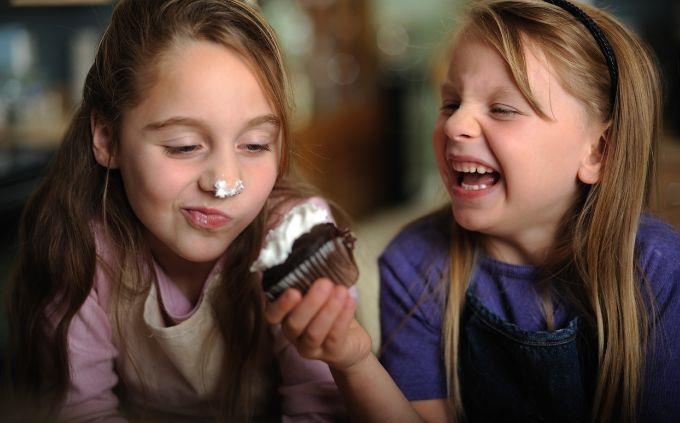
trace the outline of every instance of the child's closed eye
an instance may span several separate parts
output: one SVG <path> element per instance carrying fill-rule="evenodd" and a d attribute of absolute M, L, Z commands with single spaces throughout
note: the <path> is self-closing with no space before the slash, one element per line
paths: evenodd
<path fill-rule="evenodd" d="M 520 114 L 521 113 L 517 110 L 508 106 L 502 105 L 494 105 L 490 107 L 490 112 L 496 115 L 507 117 Z"/>
<path fill-rule="evenodd" d="M 168 155 L 178 156 L 179 155 L 186 155 L 198 151 L 202 148 L 201 145 L 183 145 L 179 146 L 164 146 L 165 150 Z"/>
<path fill-rule="evenodd" d="M 269 143 L 263 144 L 251 143 L 241 144 L 240 149 L 248 153 L 255 154 L 267 151 L 271 151 L 271 147 Z"/>
<path fill-rule="evenodd" d="M 440 108 L 440 111 L 445 114 L 450 115 L 454 113 L 459 108 L 460 104 L 457 102 L 443 102 Z"/>

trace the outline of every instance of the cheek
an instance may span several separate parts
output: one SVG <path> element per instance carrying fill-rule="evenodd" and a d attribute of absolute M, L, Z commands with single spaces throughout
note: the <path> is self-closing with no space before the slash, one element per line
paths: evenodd
<path fill-rule="evenodd" d="M 121 167 L 121 173 L 128 198 L 134 210 L 139 213 L 141 208 L 150 209 L 153 214 L 166 209 L 168 204 L 172 204 L 178 197 L 182 190 L 186 186 L 187 176 L 186 170 L 168 165 L 164 163 L 146 159 L 141 156 L 127 161 L 128 165 Z M 167 206 L 162 208 L 159 206 Z"/>
<path fill-rule="evenodd" d="M 442 176 L 445 176 L 446 170 L 446 161 L 445 156 L 446 150 L 447 138 L 443 130 L 444 126 L 444 122 L 441 117 L 437 122 L 433 131 L 432 140 L 432 144 L 433 152 L 439 171 Z"/>
<path fill-rule="evenodd" d="M 247 175 L 246 179 L 249 186 L 246 186 L 246 190 L 250 190 L 251 194 L 251 198 L 260 208 L 264 203 L 270 194 L 276 181 L 278 172 L 278 163 L 275 157 L 270 159 L 249 163 L 245 166 L 245 171 Z"/>
<path fill-rule="evenodd" d="M 548 133 L 544 138 L 544 142 L 537 151 L 542 159 L 539 163 L 542 163 L 542 171 L 549 175 L 552 175 L 556 183 L 561 183 L 565 184 L 575 182 L 580 163 L 581 155 L 580 138 L 578 134 L 570 133 L 566 127 L 564 130 L 553 131 L 551 138 Z M 554 133 L 562 135 L 557 138 Z"/>

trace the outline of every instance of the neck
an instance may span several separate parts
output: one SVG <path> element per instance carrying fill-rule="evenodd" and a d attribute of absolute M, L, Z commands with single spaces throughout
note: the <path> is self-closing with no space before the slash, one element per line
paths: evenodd
<path fill-rule="evenodd" d="M 154 237 L 148 237 L 152 255 L 158 264 L 172 282 L 192 304 L 195 304 L 200 296 L 205 282 L 215 265 L 217 260 L 206 262 L 193 262 L 185 259 L 179 256 Z"/>
<path fill-rule="evenodd" d="M 514 234 L 511 236 L 500 236 L 484 235 L 482 239 L 482 244 L 488 255 L 497 260 L 511 264 L 521 264 L 540 265 L 545 263 L 547 254 L 554 244 L 555 230 L 549 231 L 544 228 L 540 228 L 520 234 Z"/>
<path fill-rule="evenodd" d="M 157 259 L 158 263 L 166 274 L 191 303 L 195 304 L 200 296 L 205 282 L 214 266 L 216 262 L 200 263 L 195 263 L 187 261 L 178 262 L 178 260 L 165 261 Z"/>

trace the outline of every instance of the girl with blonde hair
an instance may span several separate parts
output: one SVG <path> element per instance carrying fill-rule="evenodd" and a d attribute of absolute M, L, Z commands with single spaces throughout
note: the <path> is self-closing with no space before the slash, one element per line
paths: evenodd
<path fill-rule="evenodd" d="M 368 351 L 368 335 L 355 323 L 338 317 L 333 324 L 319 324 L 335 316 L 322 301 L 290 295 L 268 309 L 270 322 L 284 321 L 284 330 L 305 356 L 326 359 L 356 414 L 373 421 L 674 421 L 680 413 L 680 234 L 646 212 L 653 184 L 655 157 L 661 129 L 659 75 L 651 53 L 635 35 L 611 15 L 592 6 L 573 4 L 563 0 L 475 0 L 454 37 L 441 92 L 441 109 L 433 136 L 434 156 L 452 204 L 405 227 L 379 259 L 381 278 L 382 367 Z"/>

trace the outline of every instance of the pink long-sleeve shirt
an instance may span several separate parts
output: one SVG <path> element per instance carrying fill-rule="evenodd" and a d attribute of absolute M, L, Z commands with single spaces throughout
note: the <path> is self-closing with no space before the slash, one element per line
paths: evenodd
<path fill-rule="evenodd" d="M 112 326 L 112 312 L 110 308 L 111 280 L 100 261 L 110 255 L 100 235 L 96 237 L 99 261 L 92 290 L 71 323 L 68 334 L 68 343 L 71 372 L 70 388 L 60 416 L 70 420 L 125 420 L 119 414 L 119 400 L 113 389 L 122 382 L 127 395 L 136 396 L 140 393 L 133 389 L 136 382 L 130 375 L 141 372 L 140 378 L 151 386 L 143 403 L 157 413 L 167 413 L 166 417 L 176 418 L 210 417 L 205 401 L 215 384 L 214 378 L 218 371 L 208 372 L 208 382 L 202 383 L 205 376 L 194 375 L 197 359 L 192 359 L 192 353 L 201 349 L 196 340 L 203 340 L 202 330 L 212 333 L 209 307 L 205 298 L 219 279 L 220 265 L 215 268 L 204 284 L 203 293 L 195 305 L 190 302 L 155 262 L 155 281 L 141 308 L 130 308 L 131 329 L 125 335 L 126 351 L 122 353 L 119 339 Z M 263 385 L 272 387 L 279 403 L 282 421 L 332 421 L 345 414 L 345 408 L 326 363 L 302 358 L 293 346 L 283 336 L 279 325 L 270 328 L 272 352 L 280 373 Z M 128 353 L 137 356 L 135 372 L 129 372 L 130 364 L 125 359 Z M 215 346 L 219 359 L 214 363 L 221 363 L 222 346 Z M 264 392 L 264 402 L 275 401 Z"/>

